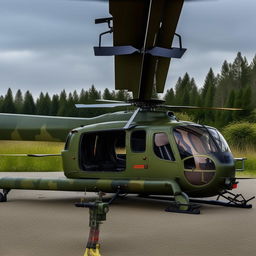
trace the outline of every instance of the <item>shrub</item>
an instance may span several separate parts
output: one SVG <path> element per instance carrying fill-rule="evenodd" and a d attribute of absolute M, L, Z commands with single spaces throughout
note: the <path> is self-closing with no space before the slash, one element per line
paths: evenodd
<path fill-rule="evenodd" d="M 238 123 L 233 123 L 227 126 L 223 129 L 223 134 L 226 139 L 231 146 L 238 149 L 243 150 L 250 148 L 252 149 L 256 149 L 256 124 L 251 123 L 247 122 L 240 122 Z"/>

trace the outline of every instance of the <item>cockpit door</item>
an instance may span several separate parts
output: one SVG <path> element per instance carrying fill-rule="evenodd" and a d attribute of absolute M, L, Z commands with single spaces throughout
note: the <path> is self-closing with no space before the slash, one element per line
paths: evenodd
<path fill-rule="evenodd" d="M 149 165 L 151 172 L 151 176 L 158 178 L 163 178 L 165 179 L 170 178 L 174 178 L 179 176 L 179 166 L 176 160 L 176 154 L 173 147 L 174 143 L 173 138 L 170 133 L 170 130 L 160 129 L 151 129 L 148 140 L 150 153 L 149 161 Z"/>
<path fill-rule="evenodd" d="M 129 152 L 127 155 L 129 159 L 126 163 L 129 163 L 129 167 L 130 171 L 136 175 L 143 176 L 144 176 L 148 169 L 148 159 L 147 140 L 147 131 L 144 129 L 133 129 L 127 137 L 128 140 L 126 144 L 131 146 L 128 148 Z"/>

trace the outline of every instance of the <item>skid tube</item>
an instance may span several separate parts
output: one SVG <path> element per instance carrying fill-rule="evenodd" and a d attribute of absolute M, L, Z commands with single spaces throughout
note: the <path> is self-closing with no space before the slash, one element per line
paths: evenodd
<path fill-rule="evenodd" d="M 221 206 L 237 208 L 251 209 L 252 208 L 252 204 L 248 204 L 248 202 L 254 199 L 256 197 L 253 197 L 248 200 L 246 200 L 242 203 L 236 203 L 229 201 L 228 202 L 217 200 L 207 200 L 201 199 L 191 198 L 188 200 L 192 203 L 206 204 L 211 205 Z M 156 196 L 140 196 L 140 197 L 148 199 L 152 199 L 172 202 L 176 200 L 172 197 Z M 223 196 L 224 195 L 219 195 L 218 197 L 219 199 L 219 196 Z M 226 196 L 225 197 L 227 200 Z"/>

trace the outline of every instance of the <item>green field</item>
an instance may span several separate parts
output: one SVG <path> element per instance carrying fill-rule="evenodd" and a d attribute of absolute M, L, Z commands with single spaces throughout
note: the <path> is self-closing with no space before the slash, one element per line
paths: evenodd
<path fill-rule="evenodd" d="M 30 172 L 35 171 L 62 171 L 62 162 L 60 156 L 48 157 L 39 157 L 15 156 L 0 156 L 0 171 L 8 172 L 8 171 L 12 172 L 19 171 Z M 16 141 L 0 141 L 0 154 L 59 154 L 64 147 L 64 143 L 50 142 L 38 142 Z"/>
<path fill-rule="evenodd" d="M 40 158 L 21 156 L 0 156 L 0 171 L 4 172 L 11 171 L 9 172 L 22 171 L 26 172 L 39 171 L 62 171 L 62 162 L 60 156 L 52 157 L 46 157 Z M 0 154 L 56 154 L 60 153 L 64 146 L 64 143 L 50 142 L 38 142 L 16 141 L 0 141 Z M 245 157 L 247 158 L 245 166 L 246 171 L 244 172 L 238 173 L 238 176 L 244 177 L 245 176 L 249 177 L 256 176 L 256 151 L 252 149 L 244 150 L 242 152 L 236 149 L 232 150 L 234 157 Z"/>
<path fill-rule="evenodd" d="M 256 151 L 253 149 L 248 149 L 241 151 L 237 149 L 231 149 L 234 156 L 235 157 L 237 158 L 244 157 L 248 159 L 245 162 L 245 171 L 243 172 L 238 172 L 238 175 L 236 176 L 243 177 L 256 177 Z"/>

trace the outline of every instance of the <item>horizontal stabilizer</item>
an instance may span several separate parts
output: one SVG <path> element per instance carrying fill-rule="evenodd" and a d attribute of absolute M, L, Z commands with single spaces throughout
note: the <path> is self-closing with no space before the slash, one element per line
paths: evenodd
<path fill-rule="evenodd" d="M 181 58 L 184 54 L 186 50 L 187 49 L 181 48 L 174 48 L 168 49 L 160 47 L 155 47 L 150 50 L 146 51 L 146 53 L 151 54 L 153 56 L 159 57 L 172 58 Z"/>
<path fill-rule="evenodd" d="M 130 55 L 136 53 L 145 54 L 143 53 L 149 54 L 156 57 L 173 58 L 181 58 L 185 52 L 186 50 L 187 49 L 179 48 L 173 48 L 169 49 L 160 47 L 155 47 L 151 49 L 144 52 L 143 52 L 136 48 L 131 46 L 116 46 L 112 47 L 94 47 L 94 50 L 95 56 L 113 56 Z"/>
<path fill-rule="evenodd" d="M 115 46 L 113 47 L 94 47 L 94 50 L 95 56 L 113 56 L 124 55 L 128 55 L 132 54 L 137 53 L 140 51 L 134 47 L 130 46 Z"/>

